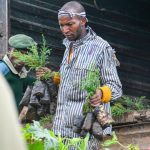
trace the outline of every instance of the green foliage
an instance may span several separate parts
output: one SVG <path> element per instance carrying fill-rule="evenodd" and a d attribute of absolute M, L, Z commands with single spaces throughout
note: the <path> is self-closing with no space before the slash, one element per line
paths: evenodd
<path fill-rule="evenodd" d="M 119 99 L 118 100 L 112 107 L 111 110 L 112 108 L 112 114 L 114 117 L 121 116 L 125 113 L 128 112 L 130 112 L 136 110 L 142 110 L 146 108 L 148 108 L 144 103 L 145 96 L 137 97 L 125 96 L 125 95 L 123 96 Z"/>
<path fill-rule="evenodd" d="M 87 144 L 89 140 L 89 134 L 87 134 L 85 138 L 81 141 L 79 146 L 80 150 L 86 150 L 87 148 Z"/>
<path fill-rule="evenodd" d="M 47 123 L 52 123 L 53 116 L 51 115 L 47 115 L 43 117 L 41 117 L 39 121 L 41 126 L 43 126 Z"/>
<path fill-rule="evenodd" d="M 42 142 L 43 141 L 35 141 L 34 143 L 28 144 L 28 150 L 44 150 L 44 146 Z"/>
<path fill-rule="evenodd" d="M 122 104 L 127 107 L 128 107 L 132 110 L 143 110 L 145 107 L 143 101 L 145 98 L 145 96 L 137 97 L 126 96 L 122 96 L 120 100 L 121 102 L 122 100 Z"/>
<path fill-rule="evenodd" d="M 53 73 L 50 71 L 46 71 L 44 75 L 44 76 L 41 77 L 42 80 L 49 80 L 52 76 L 53 78 Z"/>
<path fill-rule="evenodd" d="M 93 110 L 93 108 L 90 104 L 88 100 L 83 104 L 83 111 L 82 109 L 83 114 L 87 114 L 88 112 L 92 112 Z"/>
<path fill-rule="evenodd" d="M 109 147 L 110 146 L 118 143 L 118 140 L 116 135 L 114 131 L 112 134 L 112 139 L 110 140 L 103 141 L 105 142 L 101 145 L 104 147 Z"/>
<path fill-rule="evenodd" d="M 23 131 L 24 137 L 27 142 L 28 143 L 32 143 L 32 133 L 31 135 L 28 131 L 30 127 L 30 124 L 26 124 L 26 126 L 22 129 Z"/>
<path fill-rule="evenodd" d="M 122 145 L 118 140 L 117 136 L 116 136 L 115 132 L 113 132 L 112 137 L 112 139 L 104 141 L 105 142 L 101 145 L 106 148 L 106 147 L 110 147 L 110 146 L 115 144 L 119 144 L 122 148 L 130 150 L 140 150 L 138 146 L 139 145 L 130 144 L 126 146 Z"/>
<path fill-rule="evenodd" d="M 129 144 L 128 147 L 127 145 L 128 150 L 140 150 L 138 146 L 138 145 Z"/>
<path fill-rule="evenodd" d="M 46 61 L 47 61 L 49 54 L 50 56 L 51 49 L 50 49 L 46 46 L 46 44 L 47 46 L 46 41 L 43 35 L 42 36 L 43 43 L 40 49 L 39 58 L 40 56 L 40 62 L 41 66 L 39 67 L 42 67 L 46 65 Z"/>
<path fill-rule="evenodd" d="M 117 102 L 111 107 L 112 115 L 112 116 L 117 117 L 118 116 L 122 116 L 124 113 L 129 112 L 130 112 L 130 110 L 125 108 L 121 103 Z"/>
<path fill-rule="evenodd" d="M 43 141 L 44 146 L 44 150 L 53 149 L 57 149 L 58 143 L 57 139 L 49 134 L 48 130 L 47 129 L 43 129 L 42 125 L 41 127 L 39 123 L 39 122 L 34 121 L 34 125 L 31 125 L 30 128 L 28 128 L 27 132 L 31 134 L 32 136 L 32 141 Z M 33 144 L 32 142 L 31 144 Z"/>
<path fill-rule="evenodd" d="M 97 89 L 100 85 L 100 77 L 99 70 L 95 68 L 95 65 L 93 65 L 92 68 L 94 68 L 95 71 L 89 71 L 86 78 L 82 80 L 81 85 L 81 89 L 86 91 L 87 92 L 87 96 L 86 99 L 87 99 L 83 106 L 83 113 L 85 114 L 92 111 L 93 109 L 89 102 L 90 97 L 94 95 L 95 94 Z"/>
<path fill-rule="evenodd" d="M 52 131 L 45 129 L 41 126 L 40 127 L 40 123 L 34 120 L 33 125 L 31 125 L 27 124 L 23 129 L 24 136 L 28 144 L 28 149 L 31 150 L 31 149 L 34 150 L 69 150 L 70 146 L 72 146 L 76 147 L 77 150 L 86 150 L 88 141 L 89 139 L 89 133 L 84 139 L 78 138 L 71 138 L 73 139 L 66 138 L 62 138 L 59 133 L 58 136 L 55 136 L 55 135 Z M 65 140 L 65 145 L 64 143 Z"/>
<path fill-rule="evenodd" d="M 49 56 L 51 52 L 51 48 L 50 50 L 46 45 L 46 41 L 43 35 L 42 36 L 42 45 L 39 49 L 38 46 L 35 44 L 33 44 L 31 48 L 27 48 L 30 50 L 25 54 L 22 54 L 20 51 L 16 50 L 13 52 L 13 57 L 14 55 L 17 59 L 16 63 L 20 62 L 24 62 L 25 65 L 29 67 L 30 70 L 37 70 L 38 68 L 45 67 L 48 59 L 48 55 Z M 49 79 L 52 75 L 53 74 L 49 71 L 47 71 L 44 76 L 43 79 L 45 80 Z"/>
<path fill-rule="evenodd" d="M 99 71 L 97 68 L 95 71 L 89 71 L 86 78 L 83 80 L 82 79 L 81 88 L 82 90 L 86 90 L 87 92 L 87 99 L 88 99 L 95 94 L 96 90 L 100 85 L 100 78 L 99 80 L 100 76 Z"/>
<path fill-rule="evenodd" d="M 13 52 L 13 56 L 15 56 L 18 60 L 19 61 L 24 62 L 26 66 L 27 66 L 31 69 L 37 69 L 41 67 L 44 67 L 46 65 L 46 61 L 47 61 L 49 54 L 50 56 L 51 49 L 49 49 L 46 45 L 46 41 L 43 35 L 42 36 L 42 41 L 43 41 L 42 45 L 39 49 L 39 51 L 37 45 L 35 44 L 34 43 L 30 49 L 29 47 L 29 52 L 26 53 L 28 54 L 23 54 L 19 52 L 21 51 L 17 51 L 17 50 Z"/>

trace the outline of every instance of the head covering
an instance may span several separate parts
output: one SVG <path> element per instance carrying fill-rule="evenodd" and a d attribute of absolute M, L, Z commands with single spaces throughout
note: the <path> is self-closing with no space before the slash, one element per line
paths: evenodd
<path fill-rule="evenodd" d="M 30 47 L 34 44 L 37 44 L 32 38 L 26 35 L 22 34 L 18 34 L 10 37 L 8 43 L 9 41 L 9 45 L 14 48 L 23 49 L 29 48 Z"/>
<path fill-rule="evenodd" d="M 78 16 L 85 17 L 88 22 L 88 19 L 86 17 L 86 12 L 76 13 L 69 11 L 59 10 L 58 13 L 58 17 L 60 17 L 64 15 L 69 15 L 71 17 Z"/>

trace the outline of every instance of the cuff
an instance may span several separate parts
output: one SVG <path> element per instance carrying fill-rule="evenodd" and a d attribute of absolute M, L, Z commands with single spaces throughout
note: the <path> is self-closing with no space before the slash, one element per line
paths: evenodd
<path fill-rule="evenodd" d="M 111 89 L 107 86 L 103 86 L 99 88 L 102 92 L 102 102 L 105 103 L 109 102 L 111 100 L 112 94 Z"/>
<path fill-rule="evenodd" d="M 54 84 L 59 85 L 60 83 L 60 74 L 58 72 L 54 72 L 54 77 L 53 78 Z"/>

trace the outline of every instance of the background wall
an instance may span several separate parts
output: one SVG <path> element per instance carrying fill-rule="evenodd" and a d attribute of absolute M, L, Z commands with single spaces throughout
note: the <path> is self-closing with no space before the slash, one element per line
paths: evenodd
<path fill-rule="evenodd" d="M 87 12 L 87 17 L 89 21 L 89 25 L 92 27 L 95 32 L 110 43 L 112 47 L 116 50 L 116 54 L 121 64 L 120 68 L 118 68 L 118 72 L 122 82 L 123 86 L 124 94 L 128 94 L 138 96 L 144 95 L 150 98 L 150 0 L 126 0 L 122 1 L 118 0 L 79 0 L 84 6 Z M 65 49 L 61 42 L 63 38 L 62 34 L 60 33 L 59 26 L 57 20 L 57 12 L 65 2 L 68 2 L 68 0 L 11 0 L 10 5 L 11 10 L 10 14 L 11 30 L 11 35 L 18 33 L 24 33 L 29 35 L 33 37 L 36 41 L 41 42 L 41 34 L 44 34 L 49 45 L 53 49 L 50 60 L 50 64 L 52 68 L 58 69 Z"/>

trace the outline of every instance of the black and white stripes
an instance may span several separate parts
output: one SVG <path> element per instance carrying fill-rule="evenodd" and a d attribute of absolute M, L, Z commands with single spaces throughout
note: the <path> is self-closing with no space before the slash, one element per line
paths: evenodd
<path fill-rule="evenodd" d="M 71 42 L 66 39 L 64 41 L 66 48 L 63 59 L 60 69 L 61 79 L 61 83 L 59 89 L 58 97 L 58 101 L 56 115 L 54 122 L 53 131 L 54 129 L 55 134 L 61 133 L 61 136 L 76 137 L 80 136 L 78 134 L 74 133 L 72 129 L 74 116 L 78 115 L 82 115 L 82 107 L 85 101 L 86 92 L 81 90 L 80 85 L 81 87 L 81 80 L 86 77 L 88 71 L 94 70 L 90 67 L 92 63 L 95 63 L 98 68 L 100 72 L 101 86 L 106 85 L 111 88 L 112 94 L 112 100 L 116 99 L 122 95 L 122 86 L 119 79 L 116 68 L 115 61 L 113 58 L 114 54 L 114 51 L 107 42 L 95 34 L 89 26 L 88 28 L 88 33 L 83 39 L 73 42 Z M 72 49 L 74 50 L 74 56 L 68 65 L 68 60 L 70 45 L 72 45 Z M 104 107 L 107 112 L 111 113 L 110 107 L 110 103 L 105 103 Z M 111 134 L 111 127 L 109 127 L 104 130 L 104 134 Z"/>

